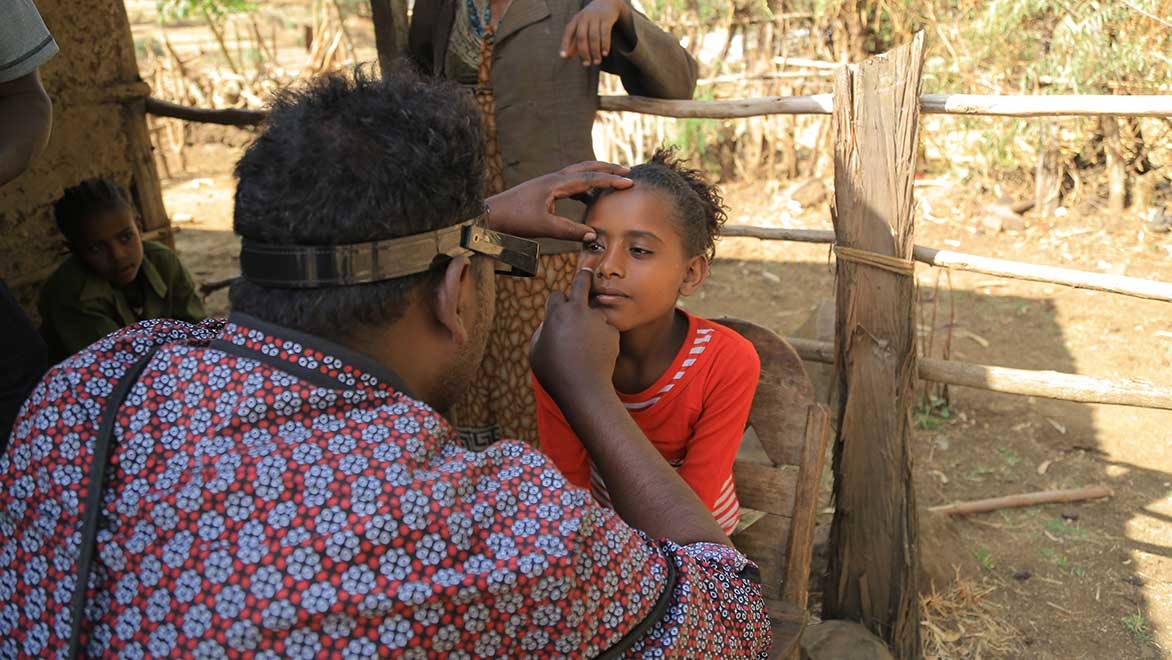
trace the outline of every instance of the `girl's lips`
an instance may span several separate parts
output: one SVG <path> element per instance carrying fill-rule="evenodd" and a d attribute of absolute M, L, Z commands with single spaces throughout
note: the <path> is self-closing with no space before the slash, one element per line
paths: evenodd
<path fill-rule="evenodd" d="M 618 290 L 600 287 L 596 287 L 592 291 L 590 296 L 592 300 L 601 305 L 614 305 L 619 304 L 629 299 L 629 296 Z"/>
<path fill-rule="evenodd" d="M 600 294 L 592 294 L 591 299 L 597 304 L 605 306 L 611 306 L 623 303 L 629 299 L 626 295 Z"/>

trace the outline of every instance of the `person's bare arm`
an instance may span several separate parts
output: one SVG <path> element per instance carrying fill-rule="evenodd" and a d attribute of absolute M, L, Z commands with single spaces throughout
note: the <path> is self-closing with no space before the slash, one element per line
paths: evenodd
<path fill-rule="evenodd" d="M 630 525 L 654 538 L 667 538 L 681 545 L 703 542 L 731 545 L 706 507 L 656 450 L 627 412 L 614 390 L 611 380 L 618 349 L 618 333 L 599 312 L 588 307 L 588 295 L 593 272 L 585 268 L 576 274 L 568 297 L 560 292 L 553 292 L 547 304 L 545 321 L 532 349 L 531 363 L 538 380 L 555 401 L 594 462 L 605 484 L 616 512 Z"/>
<path fill-rule="evenodd" d="M 50 133 L 52 110 L 51 102 L 42 85 L 38 73 L 34 72 L 8 82 L 0 83 L 0 187 L 24 172 L 30 163 L 46 146 Z"/>

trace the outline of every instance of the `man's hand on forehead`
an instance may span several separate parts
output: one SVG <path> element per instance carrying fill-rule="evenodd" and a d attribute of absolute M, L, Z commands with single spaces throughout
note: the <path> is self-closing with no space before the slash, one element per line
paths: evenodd
<path fill-rule="evenodd" d="M 599 161 L 588 161 L 568 166 L 556 172 L 524 182 L 487 200 L 490 210 L 488 227 L 500 232 L 528 238 L 550 238 L 574 241 L 594 240 L 593 233 L 588 226 L 555 214 L 555 202 L 560 199 L 577 197 L 597 188 L 627 189 L 635 183 L 623 176 L 629 172 L 629 168 Z"/>

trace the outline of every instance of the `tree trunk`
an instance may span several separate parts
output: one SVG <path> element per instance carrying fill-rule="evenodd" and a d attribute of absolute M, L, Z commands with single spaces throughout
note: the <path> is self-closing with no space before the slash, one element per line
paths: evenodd
<path fill-rule="evenodd" d="M 1122 213 L 1125 207 L 1126 189 L 1126 172 L 1121 150 L 1120 132 L 1117 118 L 1113 116 L 1102 116 L 1099 121 L 1104 140 L 1104 145 L 1108 178 L 1108 208 L 1113 213 Z"/>
<path fill-rule="evenodd" d="M 407 46 L 408 23 L 407 0 L 370 0 L 372 19 L 375 30 L 376 46 L 381 71 L 389 71 L 396 60 L 406 52 Z"/>
<path fill-rule="evenodd" d="M 1054 119 L 1048 118 L 1042 121 L 1041 138 L 1041 143 L 1035 177 L 1035 192 L 1036 210 L 1044 217 L 1049 217 L 1053 215 L 1059 203 L 1061 178 L 1060 171 L 1060 155 L 1058 125 Z"/>
<path fill-rule="evenodd" d="M 835 503 L 823 616 L 860 621 L 887 642 L 898 658 L 920 658 L 917 527 L 910 448 L 916 362 L 913 278 L 910 270 L 913 247 L 913 180 L 916 162 L 923 51 L 922 31 L 909 45 L 838 71 L 834 96 L 835 146 L 835 195 L 832 213 L 837 245 L 851 249 L 837 261 L 835 378 L 838 425 L 833 462 Z M 889 260 L 865 258 L 869 253 L 889 256 Z"/>

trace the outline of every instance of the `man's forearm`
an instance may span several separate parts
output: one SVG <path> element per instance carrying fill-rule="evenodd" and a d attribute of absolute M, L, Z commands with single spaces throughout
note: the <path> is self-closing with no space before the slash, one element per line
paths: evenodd
<path fill-rule="evenodd" d="M 24 172 L 30 163 L 46 146 L 50 133 L 52 110 L 51 102 L 42 87 L 37 73 L 34 72 L 16 80 L 0 84 L 0 187 Z"/>
<path fill-rule="evenodd" d="M 682 545 L 701 541 L 731 545 L 709 511 L 690 488 L 666 462 L 635 423 L 611 388 L 607 386 L 592 390 L 598 394 L 573 394 L 565 396 L 558 403 L 572 428 L 585 447 L 605 483 L 614 508 L 627 523 L 654 538 L 667 538 Z"/>

